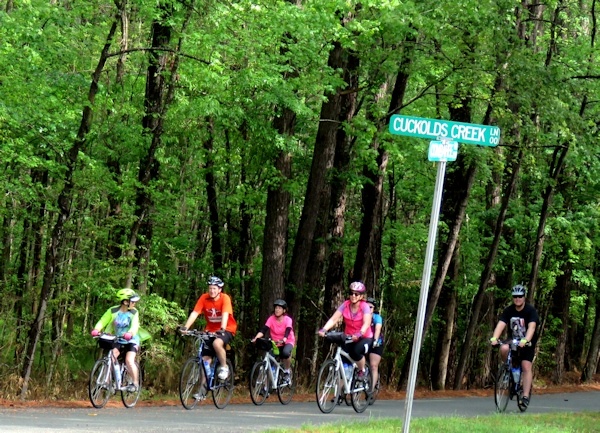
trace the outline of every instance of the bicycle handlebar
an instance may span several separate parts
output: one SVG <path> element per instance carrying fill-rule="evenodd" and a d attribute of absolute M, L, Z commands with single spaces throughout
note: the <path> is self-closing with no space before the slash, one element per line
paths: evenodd
<path fill-rule="evenodd" d="M 507 344 L 512 347 L 516 347 L 520 344 L 520 339 L 512 339 L 502 340 L 498 339 L 497 342 L 498 344 L 493 346 L 495 347 L 499 347 L 502 345 Z M 532 344 L 531 342 L 527 342 L 524 346 L 531 346 Z"/>
<path fill-rule="evenodd" d="M 207 340 L 211 338 L 217 337 L 216 333 L 199 330 L 180 330 L 179 332 L 184 336 L 189 336 L 196 337 Z"/>

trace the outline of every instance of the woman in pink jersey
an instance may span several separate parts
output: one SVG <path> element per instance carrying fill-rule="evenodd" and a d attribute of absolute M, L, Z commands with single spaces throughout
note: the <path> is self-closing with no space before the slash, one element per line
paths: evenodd
<path fill-rule="evenodd" d="M 295 338 L 293 330 L 293 323 L 292 318 L 287 315 L 287 303 L 281 299 L 274 300 L 274 312 L 267 320 L 265 324 L 252 340 L 253 344 L 257 338 L 261 338 L 266 335 L 270 335 L 270 338 L 275 341 L 279 349 L 281 359 L 286 373 L 289 379 L 291 363 L 291 355 L 295 342 Z"/>
<path fill-rule="evenodd" d="M 344 350 L 349 353 L 351 357 L 356 363 L 359 369 L 358 378 L 363 379 L 365 375 L 365 356 L 368 352 L 373 341 L 373 335 L 371 327 L 372 313 L 368 304 L 362 299 L 366 293 L 366 286 L 361 282 L 357 281 L 350 284 L 350 298 L 340 305 L 336 311 L 327 322 L 319 331 L 319 335 L 323 337 L 327 331 L 336 326 L 339 320 L 342 318 L 345 326 L 344 331 L 346 335 L 352 336 L 352 342 L 345 343 L 343 346 Z"/>

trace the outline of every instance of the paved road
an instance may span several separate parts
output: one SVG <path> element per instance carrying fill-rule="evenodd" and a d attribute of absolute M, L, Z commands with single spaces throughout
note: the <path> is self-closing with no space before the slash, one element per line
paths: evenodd
<path fill-rule="evenodd" d="M 331 414 L 322 414 L 314 402 L 306 403 L 293 402 L 286 406 L 275 403 L 266 403 L 260 407 L 249 404 L 231 405 L 222 410 L 218 410 L 208 402 L 191 411 L 178 407 L 141 407 L 130 409 L 120 407 L 100 409 L 86 408 L 73 409 L 51 408 L 0 408 L 0 432 L 38 433 L 71 432 L 158 432 L 162 433 L 179 432 L 261 432 L 268 428 L 281 427 L 297 428 L 307 424 L 316 425 L 340 421 L 363 420 L 392 417 L 404 418 L 404 400 L 377 402 L 362 414 L 356 414 L 353 409 L 344 404 L 335 408 Z M 469 397 L 446 399 L 415 399 L 412 414 L 413 418 L 435 416 L 473 416 L 494 414 L 493 397 Z M 527 413 L 595 411 L 600 411 L 600 392 L 580 392 L 563 394 L 535 395 Z M 515 402 L 509 402 L 507 413 L 521 416 Z"/>

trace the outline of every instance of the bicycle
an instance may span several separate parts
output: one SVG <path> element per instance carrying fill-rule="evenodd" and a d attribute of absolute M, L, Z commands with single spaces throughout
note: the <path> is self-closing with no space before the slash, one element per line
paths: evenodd
<path fill-rule="evenodd" d="M 506 361 L 502 362 L 499 367 L 495 382 L 495 402 L 497 410 L 501 413 L 505 411 L 509 399 L 512 400 L 514 396 L 517 396 L 517 404 L 520 411 L 524 412 L 528 407 L 522 404 L 522 396 L 523 392 L 522 385 L 522 374 L 521 363 L 518 354 L 518 350 L 519 339 L 514 339 L 510 341 L 502 341 L 498 340 L 498 348 L 504 344 L 510 344 Z M 513 352 L 515 352 L 515 356 L 513 359 Z"/>
<path fill-rule="evenodd" d="M 286 372 L 282 365 L 278 362 L 275 342 L 268 338 L 260 338 L 256 340 L 256 345 L 259 350 L 265 351 L 264 357 L 253 365 L 250 375 L 249 388 L 252 401 L 255 405 L 262 405 L 273 389 L 277 391 L 278 398 L 281 404 L 286 405 L 290 402 L 294 394 L 296 381 L 290 376 L 286 378 Z"/>
<path fill-rule="evenodd" d="M 361 413 L 365 411 L 369 404 L 370 396 L 370 374 L 368 370 L 361 381 L 358 377 L 359 371 L 355 363 L 347 352 L 342 349 L 341 345 L 345 342 L 351 341 L 351 336 L 347 336 L 341 332 L 329 332 L 325 334 L 326 340 L 337 345 L 337 349 L 333 357 L 326 359 L 321 366 L 317 377 L 316 394 L 317 403 L 320 410 L 324 413 L 328 413 L 332 412 L 336 405 L 340 404 L 344 399 L 341 395 L 342 390 L 345 395 L 350 395 L 351 403 L 354 409 L 357 413 Z"/>
<path fill-rule="evenodd" d="M 181 372 L 179 386 L 180 401 L 185 409 L 191 410 L 197 405 L 199 401 L 203 401 L 210 390 L 214 405 L 220 409 L 226 407 L 230 401 L 234 390 L 234 378 L 233 365 L 228 357 L 226 362 L 229 369 L 229 374 L 227 378 L 223 380 L 219 379 L 216 373 L 216 367 L 219 363 L 218 358 L 214 355 L 210 364 L 204 362 L 202 354 L 205 345 L 214 340 L 216 334 L 203 331 L 193 330 L 189 331 L 183 331 L 181 335 L 194 337 L 197 348 L 195 355 L 186 360 Z"/>
<path fill-rule="evenodd" d="M 138 401 L 141 393 L 142 385 L 142 376 L 140 367 L 137 361 L 135 363 L 138 373 L 138 384 L 136 388 L 132 375 L 123 359 L 119 363 L 112 350 L 117 342 L 117 337 L 109 334 L 102 334 L 93 338 L 98 340 L 99 347 L 104 351 L 104 355 L 96 361 L 91 371 L 88 386 L 88 393 L 90 401 L 95 408 L 102 408 L 105 406 L 112 395 L 116 394 L 117 390 L 121 392 L 121 399 L 125 407 L 130 408 L 134 407 Z"/>

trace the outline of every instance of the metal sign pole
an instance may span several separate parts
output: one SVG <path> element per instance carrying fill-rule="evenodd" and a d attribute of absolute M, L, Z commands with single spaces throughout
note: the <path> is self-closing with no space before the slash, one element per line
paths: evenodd
<path fill-rule="evenodd" d="M 446 161 L 439 161 L 438 166 L 430 222 L 428 239 L 426 251 L 425 263 L 423 271 L 417 317 L 417 321 L 415 327 L 415 336 L 413 344 L 405 406 L 405 413 L 403 425 L 403 433 L 409 433 L 411 415 L 418 368 L 418 364 L 423 335 L 423 330 L 432 265 L 437 233 L 440 209 L 446 165 Z"/>

